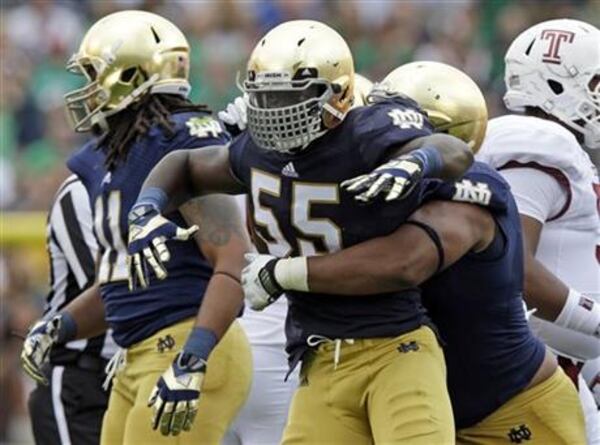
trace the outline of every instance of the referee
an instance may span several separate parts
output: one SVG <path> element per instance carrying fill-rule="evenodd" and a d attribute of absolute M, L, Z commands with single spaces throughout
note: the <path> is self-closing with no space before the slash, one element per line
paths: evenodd
<path fill-rule="evenodd" d="M 108 393 L 102 387 L 106 362 L 117 351 L 109 332 L 86 340 L 78 340 L 52 347 L 47 375 L 49 386 L 38 384 L 31 394 L 29 400 L 29 409 L 36 445 L 82 445 L 99 443 L 103 415 L 108 403 Z M 75 174 L 64 181 L 58 191 L 48 217 L 47 234 L 47 248 L 50 260 L 50 280 L 51 288 L 45 304 L 44 319 L 52 317 L 95 281 L 95 260 L 98 247 L 94 235 L 89 197 L 83 185 Z"/>

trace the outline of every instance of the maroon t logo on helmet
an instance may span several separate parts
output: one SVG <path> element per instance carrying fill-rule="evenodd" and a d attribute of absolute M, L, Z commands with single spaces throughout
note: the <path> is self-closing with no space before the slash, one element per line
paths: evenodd
<path fill-rule="evenodd" d="M 561 64 L 561 58 L 559 54 L 559 50 L 562 42 L 572 43 L 575 35 L 573 32 L 569 31 L 548 29 L 541 32 L 541 36 L 542 40 L 549 40 L 550 42 L 548 49 L 543 55 L 542 62 L 557 64 Z"/>

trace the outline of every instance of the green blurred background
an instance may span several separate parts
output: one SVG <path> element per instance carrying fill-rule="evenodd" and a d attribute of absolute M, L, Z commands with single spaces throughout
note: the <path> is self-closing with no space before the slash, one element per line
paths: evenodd
<path fill-rule="evenodd" d="M 317 19 L 332 25 L 347 39 L 354 53 L 357 71 L 376 82 L 400 64 L 414 60 L 435 60 L 453 64 L 470 74 L 484 90 L 492 116 L 502 113 L 503 55 L 511 40 L 520 32 L 536 22 L 559 17 L 580 18 L 598 26 L 600 22 L 600 0 L 515 1 L 505 0 L 469 1 L 320 0 L 281 1 L 164 1 L 154 0 L 20 1 L 0 0 L 0 208 L 4 215 L 0 220 L 0 232 L 13 233 L 15 228 L 21 229 L 22 236 L 7 245 L 5 236 L 0 255 L 0 401 L 0 443 L 26 443 L 31 442 L 25 402 L 31 383 L 24 378 L 18 366 L 19 341 L 9 335 L 11 331 L 24 332 L 31 320 L 39 316 L 47 288 L 43 246 L 43 219 L 57 187 L 67 174 L 63 161 L 83 140 L 68 127 L 63 110 L 62 94 L 77 85 L 77 78 L 64 71 L 65 62 L 74 51 L 87 28 L 99 18 L 113 11 L 125 9 L 144 9 L 164 15 L 183 29 L 192 47 L 192 99 L 207 104 L 212 110 L 219 110 L 239 93 L 235 85 L 236 73 L 243 69 L 248 55 L 260 35 L 279 22 L 299 18 Z"/>

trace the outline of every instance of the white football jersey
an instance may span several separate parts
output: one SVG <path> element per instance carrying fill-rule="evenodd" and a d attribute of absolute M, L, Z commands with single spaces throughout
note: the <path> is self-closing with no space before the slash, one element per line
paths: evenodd
<path fill-rule="evenodd" d="M 534 185 L 528 186 L 526 180 L 515 181 L 519 168 L 525 173 L 530 169 L 542 171 L 555 178 L 562 189 L 564 204 L 545 221 L 541 234 L 536 257 L 547 268 L 570 287 L 600 302 L 600 218 L 599 213 L 600 183 L 596 169 L 571 132 L 557 123 L 530 116 L 508 115 L 490 120 L 485 139 L 476 159 L 488 163 L 499 171 L 511 171 L 505 177 L 513 190 L 520 213 L 527 214 L 527 201 L 533 202 Z M 585 359 L 600 354 L 600 342 L 592 341 L 584 336 L 558 327 L 532 316 L 531 324 L 534 331 L 550 346 L 562 354 L 577 359 Z"/>

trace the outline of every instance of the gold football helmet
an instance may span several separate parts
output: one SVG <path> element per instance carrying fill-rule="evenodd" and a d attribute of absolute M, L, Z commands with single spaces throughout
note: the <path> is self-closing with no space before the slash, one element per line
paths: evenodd
<path fill-rule="evenodd" d="M 367 104 L 367 99 L 373 87 L 373 84 L 370 80 L 363 76 L 355 73 L 354 92 L 354 101 L 353 106 L 355 107 L 362 106 Z"/>
<path fill-rule="evenodd" d="M 106 130 L 108 126 L 106 118 L 124 109 L 148 92 L 176 94 L 187 97 L 191 88 L 188 81 L 189 69 L 189 45 L 184 35 L 173 23 L 158 15 L 148 12 L 131 10 L 113 13 L 97 21 L 85 35 L 77 52 L 72 56 L 67 64 L 67 70 L 85 77 L 87 81 L 85 86 L 67 93 L 65 99 L 67 110 L 75 130 L 79 132 L 89 131 L 94 124 Z"/>
<path fill-rule="evenodd" d="M 475 82 L 463 72 L 449 65 L 437 62 L 419 61 L 401 66 L 390 73 L 375 89 L 384 91 L 388 94 L 402 94 L 408 96 L 417 102 L 427 113 L 431 122 L 438 132 L 446 132 L 466 142 L 474 153 L 478 151 L 484 138 L 488 119 L 487 107 L 484 96 Z"/>
<path fill-rule="evenodd" d="M 255 143 L 264 149 L 285 152 L 302 149 L 325 132 L 341 122 L 352 105 L 354 92 L 354 68 L 352 55 L 346 41 L 334 30 L 321 22 L 306 20 L 297 20 L 284 23 L 269 31 L 258 43 L 252 53 L 247 66 L 247 77 L 242 88 L 248 94 L 247 105 L 248 129 Z"/>

